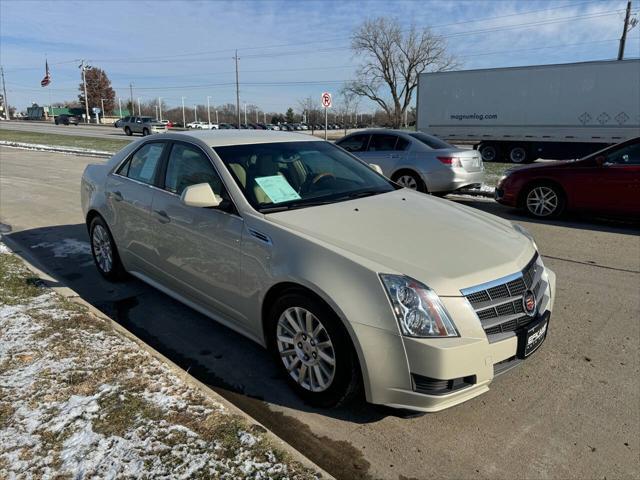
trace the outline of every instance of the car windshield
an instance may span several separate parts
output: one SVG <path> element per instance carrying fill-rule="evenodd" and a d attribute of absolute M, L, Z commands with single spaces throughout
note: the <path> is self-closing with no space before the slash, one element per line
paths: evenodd
<path fill-rule="evenodd" d="M 433 149 L 447 149 L 456 148 L 451 145 L 435 137 L 425 134 L 421 132 L 416 132 L 408 134 Z"/>
<path fill-rule="evenodd" d="M 364 163 L 354 158 L 328 142 L 318 141 L 305 141 L 214 147 L 215 151 L 227 167 L 250 204 L 259 211 L 266 213 L 331 203 L 392 191 L 397 187 Z"/>

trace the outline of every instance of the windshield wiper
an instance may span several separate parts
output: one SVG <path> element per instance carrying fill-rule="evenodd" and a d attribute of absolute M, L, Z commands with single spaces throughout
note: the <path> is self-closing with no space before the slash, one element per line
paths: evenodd
<path fill-rule="evenodd" d="M 322 201 L 309 201 L 300 203 L 296 203 L 285 205 L 281 205 L 261 208 L 258 210 L 262 213 L 273 213 L 282 211 L 291 210 L 308 207 L 315 206 L 330 204 L 336 202 L 333 200 L 326 200 Z"/>
<path fill-rule="evenodd" d="M 386 192 L 378 190 L 364 190 L 362 191 L 358 191 L 350 193 L 338 198 L 337 200 L 353 199 L 376 195 L 382 193 L 386 193 Z"/>

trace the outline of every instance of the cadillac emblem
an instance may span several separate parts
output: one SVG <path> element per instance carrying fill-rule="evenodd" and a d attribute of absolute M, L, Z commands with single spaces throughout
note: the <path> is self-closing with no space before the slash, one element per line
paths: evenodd
<path fill-rule="evenodd" d="M 536 314 L 537 307 L 535 295 L 531 290 L 527 290 L 524 294 L 522 300 L 523 304 L 523 308 L 526 314 L 531 317 L 534 317 Z"/>

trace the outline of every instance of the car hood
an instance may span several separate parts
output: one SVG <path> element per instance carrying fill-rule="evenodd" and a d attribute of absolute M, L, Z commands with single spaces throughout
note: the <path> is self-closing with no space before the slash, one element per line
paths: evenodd
<path fill-rule="evenodd" d="M 389 193 L 327 205 L 269 214 L 265 217 L 270 221 L 304 235 L 311 241 L 320 242 L 337 253 L 354 261 L 366 264 L 380 273 L 397 273 L 407 275 L 426 284 L 441 296 L 461 296 L 460 290 L 493 280 L 520 271 L 535 254 L 535 248 L 529 239 L 514 229 L 510 222 L 472 208 L 405 189 Z"/>

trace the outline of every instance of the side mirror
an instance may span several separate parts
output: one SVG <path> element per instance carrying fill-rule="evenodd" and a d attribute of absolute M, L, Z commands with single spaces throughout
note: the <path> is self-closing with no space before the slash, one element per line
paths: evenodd
<path fill-rule="evenodd" d="M 384 175 L 384 174 L 380 166 L 379 165 L 374 163 L 369 163 L 370 167 L 377 172 L 382 175 Z"/>
<path fill-rule="evenodd" d="M 606 162 L 606 156 L 602 155 L 598 155 L 600 156 L 595 157 L 595 162 L 598 167 L 602 167 Z"/>
<path fill-rule="evenodd" d="M 218 207 L 223 200 L 215 194 L 208 183 L 201 183 L 188 186 L 182 191 L 181 198 L 182 203 L 188 206 L 204 208 L 211 207 Z"/>

